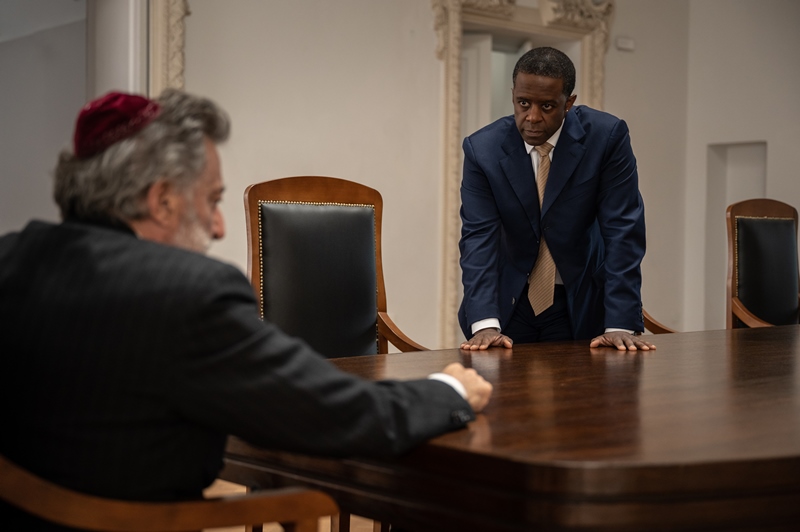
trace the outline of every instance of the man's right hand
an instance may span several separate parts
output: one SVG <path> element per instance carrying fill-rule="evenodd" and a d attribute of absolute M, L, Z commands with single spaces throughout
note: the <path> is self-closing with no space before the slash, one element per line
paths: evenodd
<path fill-rule="evenodd" d="M 472 368 L 465 368 L 461 363 L 451 363 L 441 371 L 459 380 L 464 387 L 467 393 L 466 399 L 475 413 L 480 412 L 488 404 L 492 391 L 492 385 L 481 376 Z"/>
<path fill-rule="evenodd" d="M 491 347 L 500 347 L 511 348 L 514 342 L 508 337 L 502 334 L 495 328 L 490 327 L 479 331 L 470 339 L 462 343 L 459 348 L 469 350 L 485 350 Z"/>

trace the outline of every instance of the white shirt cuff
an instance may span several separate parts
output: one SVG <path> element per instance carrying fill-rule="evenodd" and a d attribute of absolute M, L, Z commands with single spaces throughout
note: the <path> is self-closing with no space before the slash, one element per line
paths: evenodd
<path fill-rule="evenodd" d="M 467 398 L 467 393 L 465 388 L 459 380 L 452 376 L 448 374 L 444 373 L 435 373 L 428 376 L 428 379 L 441 381 L 449 385 L 453 388 L 466 400 Z"/>
<path fill-rule="evenodd" d="M 609 332 L 614 332 L 619 331 L 626 332 L 630 334 L 634 334 L 633 330 L 624 329 L 620 328 L 606 328 L 604 332 L 608 333 Z"/>
<path fill-rule="evenodd" d="M 487 318 L 476 322 L 471 325 L 471 330 L 473 335 L 479 331 L 491 327 L 496 328 L 499 332 L 500 327 L 499 319 L 495 318 Z"/>

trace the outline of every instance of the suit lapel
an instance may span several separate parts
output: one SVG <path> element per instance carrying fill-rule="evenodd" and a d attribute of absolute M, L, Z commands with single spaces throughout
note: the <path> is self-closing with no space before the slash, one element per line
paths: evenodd
<path fill-rule="evenodd" d="M 584 143 L 585 131 L 577 118 L 576 107 L 566 114 L 563 128 L 553 155 L 553 159 L 546 187 L 542 209 L 542 217 L 546 214 L 557 198 L 576 169 L 586 150 Z"/>
<path fill-rule="evenodd" d="M 513 120 L 502 145 L 505 156 L 499 161 L 504 173 L 525 211 L 537 238 L 540 232 L 540 211 L 538 203 L 538 194 L 535 184 L 535 180 L 531 160 Z"/>

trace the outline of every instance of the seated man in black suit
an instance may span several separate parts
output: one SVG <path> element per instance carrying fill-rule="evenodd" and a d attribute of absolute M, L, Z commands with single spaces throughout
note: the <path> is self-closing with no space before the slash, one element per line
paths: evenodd
<path fill-rule="evenodd" d="M 33 221 L 20 231 L 0 237 L 0 322 L 3 328 L 0 453 L 38 475 L 75 490 L 112 498 L 159 501 L 199 497 L 218 474 L 228 433 L 266 447 L 335 456 L 354 455 L 367 456 L 396 455 L 433 436 L 465 426 L 488 402 L 492 387 L 472 370 L 453 363 L 427 380 L 369 382 L 340 371 L 304 344 L 260 319 L 251 286 L 238 269 L 203 255 L 210 242 L 225 234 L 219 203 L 224 190 L 216 144 L 228 138 L 229 119 L 213 102 L 170 89 L 157 100 L 113 92 L 84 106 L 77 120 L 73 149 L 62 152 L 55 174 L 55 196 L 64 221 L 58 224 Z M 0 504 L 2 530 L 17 530 L 11 523 L 24 516 Z M 41 530 L 47 525 L 27 523 Z"/>

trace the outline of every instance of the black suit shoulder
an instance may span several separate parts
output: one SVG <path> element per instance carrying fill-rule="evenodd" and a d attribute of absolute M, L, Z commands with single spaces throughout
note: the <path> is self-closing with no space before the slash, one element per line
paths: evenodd
<path fill-rule="evenodd" d="M 128 231 L 75 223 L 53 224 L 33 223 L 16 235 L 0 238 L 0 316 L 6 343 L 2 356 L 5 371 L 0 372 L 0 412 L 5 430 L 0 436 L 0 452 L 47 478 L 87 493 L 145 500 L 172 499 L 196 495 L 218 474 L 226 435 L 233 434 L 266 447 L 329 455 L 390 455 L 400 453 L 428 438 L 462 426 L 473 416 L 468 404 L 446 384 L 429 380 L 371 383 L 340 371 L 302 342 L 260 319 L 252 287 L 238 268 L 201 255 L 139 239 Z"/>

